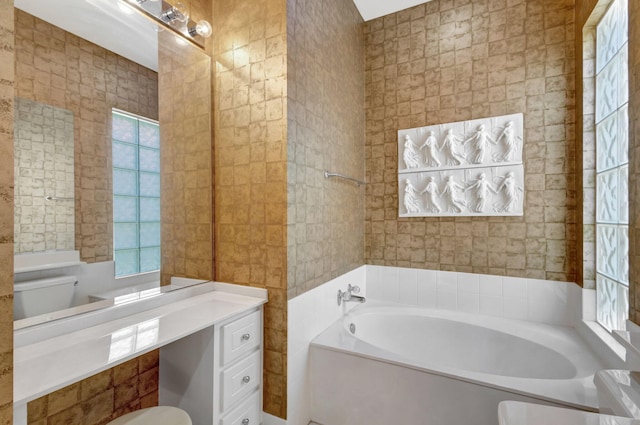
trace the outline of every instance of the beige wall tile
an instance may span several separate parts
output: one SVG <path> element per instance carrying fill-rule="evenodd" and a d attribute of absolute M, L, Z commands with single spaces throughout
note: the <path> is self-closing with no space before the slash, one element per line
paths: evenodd
<path fill-rule="evenodd" d="M 294 0 L 287 0 L 287 77 L 288 108 L 287 112 L 288 134 L 288 226 L 287 235 L 288 275 L 287 279 L 288 297 L 292 298 L 316 287 L 364 263 L 364 188 L 345 181 L 324 179 L 324 171 L 338 172 L 364 181 L 364 141 L 365 115 L 363 110 L 365 85 L 364 78 L 364 25 L 359 13 L 351 0 L 333 0 L 323 3 Z"/>
<path fill-rule="evenodd" d="M 576 281 L 576 222 L 575 133 L 572 129 L 575 122 L 574 37 L 574 1 L 558 2 L 528 0 L 471 4 L 441 0 L 434 1 L 366 23 L 366 160 L 367 174 L 365 260 L 370 264 L 423 268 Z M 523 112 L 526 130 L 524 152 L 525 176 L 525 215 L 521 218 L 446 218 L 399 219 L 397 185 L 397 129 Z M 409 239 L 397 234 L 413 223 L 426 224 L 421 228 L 414 228 Z M 537 241 L 542 238 L 552 246 L 542 250 Z"/>
<path fill-rule="evenodd" d="M 287 132 L 286 113 L 288 109 L 285 82 L 287 78 L 286 59 L 286 5 L 284 0 L 223 0 L 214 2 L 214 27 L 213 48 L 215 64 L 214 100 L 215 158 L 215 280 L 266 288 L 269 292 L 269 300 L 265 312 L 265 362 L 271 366 L 264 371 L 264 408 L 266 412 L 284 418 L 286 414 L 286 368 L 278 367 L 286 357 L 287 247 L 286 243 L 287 203 Z"/>
<path fill-rule="evenodd" d="M 12 162 L 7 163 L 6 158 L 13 158 L 13 142 L 14 54 L 14 21 L 13 2 L 6 0 L 0 0 L 0 8 L 3 12 L 0 17 L 0 88 L 0 145 L 0 154 L 5 160 L 0 173 L 0 215 L 2 223 L 0 227 L 0 368 L 0 416 L 0 424 L 12 424 L 13 408 L 12 404 L 13 396 L 12 388 L 13 376 L 13 192 L 14 180 Z"/>

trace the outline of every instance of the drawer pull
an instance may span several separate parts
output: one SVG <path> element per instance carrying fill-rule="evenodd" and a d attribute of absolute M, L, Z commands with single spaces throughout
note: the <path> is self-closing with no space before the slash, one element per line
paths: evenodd
<path fill-rule="evenodd" d="M 242 424 L 245 425 L 249 425 L 250 421 L 248 418 L 246 418 L 242 420 Z"/>
<path fill-rule="evenodd" d="M 246 333 L 242 335 L 242 339 L 243 341 L 247 341 L 250 340 L 251 336 L 249 333 Z"/>
<path fill-rule="evenodd" d="M 249 383 L 251 379 L 249 375 L 245 376 L 242 379 L 243 382 L 245 383 Z"/>

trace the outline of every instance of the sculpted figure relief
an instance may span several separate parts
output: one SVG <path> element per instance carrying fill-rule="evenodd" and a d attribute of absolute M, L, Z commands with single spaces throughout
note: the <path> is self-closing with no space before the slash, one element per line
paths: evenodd
<path fill-rule="evenodd" d="M 430 167 L 438 167 L 442 164 L 437 157 L 438 148 L 438 144 L 437 139 L 433 131 L 428 131 L 428 137 L 420 148 L 420 150 L 426 148 L 425 154 L 424 156 L 425 160 L 425 164 Z"/>
<path fill-rule="evenodd" d="M 419 196 L 417 191 L 409 179 L 405 179 L 405 185 L 404 206 L 408 213 L 420 213 L 420 207 Z"/>
<path fill-rule="evenodd" d="M 479 164 L 483 163 L 485 155 L 490 148 L 491 143 L 495 145 L 496 141 L 493 140 L 488 131 L 486 131 L 484 125 L 479 125 L 476 131 L 473 136 L 468 139 L 464 141 L 464 145 L 471 142 L 472 152 L 471 157 L 468 159 L 470 163 L 475 164 Z"/>
<path fill-rule="evenodd" d="M 444 140 L 442 145 L 439 149 L 439 153 L 440 152 L 444 151 L 445 161 L 446 165 L 452 166 L 457 165 L 461 165 L 465 160 L 464 154 L 458 153 L 458 146 L 462 141 L 456 137 L 452 129 L 448 129 Z"/>
<path fill-rule="evenodd" d="M 466 204 L 465 200 L 460 198 L 460 196 L 464 191 L 465 188 L 454 180 L 453 176 L 447 176 L 446 180 L 445 185 L 440 195 L 444 198 L 447 205 L 448 212 L 457 213 L 462 212 Z"/>
<path fill-rule="evenodd" d="M 501 183 L 496 190 L 499 194 L 501 192 L 505 195 L 505 200 L 504 204 L 498 204 L 494 205 L 495 212 L 505 212 L 510 213 L 514 211 L 517 205 L 519 199 L 519 195 L 523 192 L 523 188 L 518 186 L 513 172 L 508 172 L 502 179 Z"/>
<path fill-rule="evenodd" d="M 403 158 L 406 168 L 416 168 L 420 167 L 420 154 L 415 144 L 409 135 L 405 135 L 404 149 L 403 154 Z"/>
<path fill-rule="evenodd" d="M 485 212 L 485 208 L 489 194 L 489 192 L 496 194 L 498 193 L 487 179 L 485 173 L 481 173 L 476 180 L 465 189 L 465 191 L 471 191 L 472 197 L 473 199 L 469 207 L 473 212 L 481 213 Z"/>
<path fill-rule="evenodd" d="M 441 212 L 441 207 L 439 206 L 437 201 L 438 193 L 439 192 L 437 183 L 435 181 L 434 177 L 429 177 L 428 182 L 424 190 L 421 191 L 421 195 L 424 194 L 428 194 L 425 198 L 425 211 L 433 213 L 437 213 Z"/>

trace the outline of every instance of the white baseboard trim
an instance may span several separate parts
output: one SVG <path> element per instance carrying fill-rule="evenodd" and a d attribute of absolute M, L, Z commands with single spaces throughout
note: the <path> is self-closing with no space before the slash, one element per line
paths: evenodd
<path fill-rule="evenodd" d="M 262 418 L 262 425 L 287 425 L 287 424 L 286 420 L 280 418 L 269 414 L 264 412 L 263 411 Z"/>

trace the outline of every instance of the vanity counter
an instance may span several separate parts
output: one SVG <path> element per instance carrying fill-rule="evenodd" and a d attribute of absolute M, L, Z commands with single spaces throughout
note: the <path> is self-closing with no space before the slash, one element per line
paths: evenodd
<path fill-rule="evenodd" d="M 244 314 L 263 305 L 267 300 L 266 290 L 256 289 L 252 296 L 217 290 L 194 296 L 178 301 L 89 327 L 18 347 L 14 351 L 14 404 L 21 405 L 131 359 L 207 328 Z"/>

